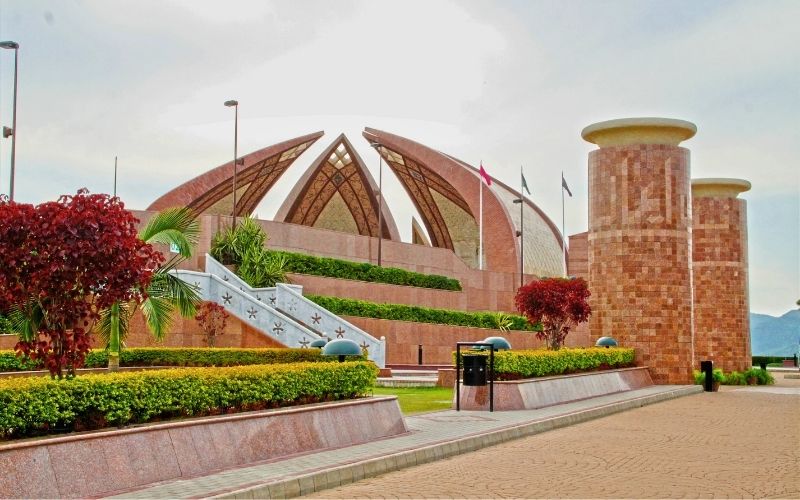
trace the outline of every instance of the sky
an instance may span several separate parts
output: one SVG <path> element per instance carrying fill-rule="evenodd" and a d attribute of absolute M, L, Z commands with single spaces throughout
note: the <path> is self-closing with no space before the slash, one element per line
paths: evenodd
<path fill-rule="evenodd" d="M 0 0 L 0 39 L 20 43 L 15 201 L 40 203 L 85 187 L 94 193 L 114 190 L 114 157 L 118 156 L 117 192 L 129 208 L 142 209 L 174 187 L 232 158 L 233 114 L 223 101 L 239 100 L 239 150 L 241 154 L 322 129 L 326 135 L 293 165 L 256 210 L 260 218 L 270 219 L 309 164 L 339 133 L 346 132 L 377 179 L 378 157 L 359 136 L 366 125 L 404 136 L 473 164 L 483 163 L 490 175 L 516 187 L 521 165 L 535 201 L 558 225 L 561 220 L 561 171 L 575 196 L 565 204 L 566 234 L 587 230 L 587 153 L 597 147 L 582 140 L 580 131 L 591 123 L 618 118 L 649 116 L 686 119 L 698 125 L 698 135 L 682 144 L 691 150 L 691 177 L 729 177 L 750 180 L 753 190 L 741 195 L 748 203 L 751 311 L 779 316 L 793 308 L 800 295 L 800 46 L 796 38 L 800 1 L 499 0 L 493 1 L 347 0 L 213 1 L 199 0 Z M 384 191 L 404 241 L 410 241 L 412 206 L 398 181 L 385 169 Z M 0 125 L 11 126 L 14 61 L 12 50 L 0 50 Z M 10 139 L 0 139 L 0 194 L 9 192 Z"/>

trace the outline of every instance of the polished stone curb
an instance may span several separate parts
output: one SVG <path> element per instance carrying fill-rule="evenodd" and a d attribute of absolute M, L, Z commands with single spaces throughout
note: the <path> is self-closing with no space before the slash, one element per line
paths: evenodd
<path fill-rule="evenodd" d="M 470 452 L 512 440 L 592 420 L 628 410 L 664 401 L 703 392 L 702 386 L 684 386 L 671 390 L 535 421 L 511 426 L 445 442 L 436 443 L 413 450 L 407 450 L 289 478 L 227 492 L 208 498 L 242 499 L 281 498 L 292 498 L 344 485 L 390 472 Z"/>

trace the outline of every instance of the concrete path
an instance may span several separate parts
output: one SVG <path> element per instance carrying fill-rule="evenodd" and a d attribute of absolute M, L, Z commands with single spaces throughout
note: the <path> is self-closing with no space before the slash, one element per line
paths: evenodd
<path fill-rule="evenodd" d="M 505 443 L 468 454 L 380 476 L 310 495 L 321 498 L 800 498 L 800 381 L 779 379 L 776 374 L 776 386 L 740 387 L 723 387 L 720 393 L 701 393 Z"/>
<path fill-rule="evenodd" d="M 410 433 L 401 436 L 361 445 L 306 454 L 288 459 L 223 471 L 213 475 L 169 482 L 122 495 L 118 498 L 192 498 L 209 497 L 232 498 L 282 498 L 309 494 L 390 472 L 444 459 L 515 439 L 582 422 L 701 391 L 700 386 L 653 386 L 647 388 L 535 410 L 490 413 L 447 410 L 406 418 Z M 464 496 L 464 492 L 452 492 L 448 496 Z M 481 469 L 471 467 L 473 477 Z M 400 489 L 388 496 L 398 496 Z M 416 475 L 415 468 L 409 472 Z M 463 470 L 458 476 L 464 478 Z"/>

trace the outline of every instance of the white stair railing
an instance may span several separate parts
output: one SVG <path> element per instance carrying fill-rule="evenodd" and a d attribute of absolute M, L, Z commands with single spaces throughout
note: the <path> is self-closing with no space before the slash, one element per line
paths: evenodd
<path fill-rule="evenodd" d="M 239 311 L 231 309 L 237 317 L 263 331 L 269 336 L 290 347 L 305 347 L 312 341 L 323 335 L 331 339 L 346 338 L 356 341 L 368 354 L 368 358 L 381 368 L 385 368 L 386 352 L 386 343 L 385 338 L 378 339 L 317 304 L 302 296 L 303 287 L 299 285 L 278 283 L 277 287 L 263 288 L 252 288 L 234 273 L 211 256 L 206 254 L 205 265 L 206 273 L 192 273 L 196 275 L 204 275 L 216 278 L 212 283 L 216 283 L 216 290 L 225 290 L 229 298 L 224 295 L 215 296 L 212 292 L 212 298 L 206 298 L 222 305 L 227 309 L 231 308 L 235 297 L 236 303 L 243 303 L 244 299 L 239 297 L 249 297 L 248 307 L 257 304 L 273 312 L 265 324 L 258 317 L 258 312 L 253 318 L 250 309 Z M 279 328 L 286 328 L 290 323 L 300 328 L 289 335 L 278 339 L 277 335 L 285 335 Z M 290 335 L 293 343 L 286 343 Z M 257 324 L 250 320 L 258 320 Z"/>
<path fill-rule="evenodd" d="M 197 287 L 202 299 L 220 304 L 228 311 L 247 324 L 255 328 L 276 341 L 289 347 L 306 347 L 320 336 L 301 324 L 231 283 L 213 274 L 181 270 L 173 272 L 182 280 Z"/>
<path fill-rule="evenodd" d="M 282 283 L 277 283 L 277 307 L 281 310 L 331 339 L 344 338 L 356 341 L 368 354 L 368 358 L 375 362 L 379 367 L 385 367 L 386 351 L 386 343 L 385 338 L 378 339 L 324 308 L 301 295 L 296 288 Z"/>

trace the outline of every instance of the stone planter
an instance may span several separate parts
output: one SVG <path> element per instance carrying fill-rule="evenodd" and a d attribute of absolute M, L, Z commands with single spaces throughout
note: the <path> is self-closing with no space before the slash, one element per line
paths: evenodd
<path fill-rule="evenodd" d="M 204 475 L 220 470 L 311 451 L 354 445 L 408 432 L 395 397 L 374 397 L 362 399 L 151 424 L 127 428 L 30 439 L 0 444 L 0 498 L 79 498 L 105 496 L 139 488 L 152 483 Z"/>
<path fill-rule="evenodd" d="M 500 381 L 494 383 L 494 411 L 534 409 L 594 397 L 647 387 L 654 384 L 647 367 L 635 367 L 567 375 L 510 381 Z M 464 386 L 462 382 L 460 404 L 461 410 L 489 410 L 489 385 L 481 386 Z M 455 408 L 455 395 L 453 407 Z"/>

